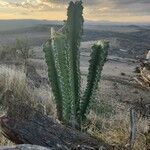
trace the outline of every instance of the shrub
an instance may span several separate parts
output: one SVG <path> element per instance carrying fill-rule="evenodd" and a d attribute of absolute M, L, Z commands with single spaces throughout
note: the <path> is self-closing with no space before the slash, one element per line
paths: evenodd
<path fill-rule="evenodd" d="M 7 92 L 5 91 L 10 91 L 12 92 L 15 99 L 15 101 L 14 101 L 16 104 L 20 102 L 22 103 L 22 102 L 31 104 L 33 102 L 34 98 L 34 96 L 30 90 L 30 89 L 27 84 L 27 81 L 25 73 L 14 68 L 9 68 L 5 66 L 0 66 L 0 86 L 1 102 L 2 106 L 8 107 L 7 106 L 7 101 L 4 101 L 4 99 L 2 99 L 3 93 Z"/>
<path fill-rule="evenodd" d="M 0 48 L 0 58 L 2 61 L 6 61 L 4 60 L 9 61 L 20 60 L 24 60 L 24 62 L 26 62 L 28 58 L 29 58 L 31 54 L 30 53 L 30 47 L 28 39 L 16 39 L 15 43 L 12 45 L 2 45 Z"/>

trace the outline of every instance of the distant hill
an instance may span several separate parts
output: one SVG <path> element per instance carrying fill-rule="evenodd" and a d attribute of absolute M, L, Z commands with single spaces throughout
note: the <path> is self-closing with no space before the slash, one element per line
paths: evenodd
<path fill-rule="evenodd" d="M 89 25 L 89 24 L 94 25 L 116 25 L 114 26 L 118 25 L 125 26 L 131 25 L 144 26 L 142 25 L 146 26 L 150 26 L 150 22 L 141 22 L 143 23 L 139 22 L 133 22 L 135 23 L 127 22 L 116 22 L 105 20 L 97 21 L 85 20 L 85 23 Z"/>
<path fill-rule="evenodd" d="M 150 26 L 127 25 L 113 25 L 91 24 L 85 23 L 84 30 L 83 41 L 92 41 L 104 39 L 110 42 L 110 54 L 119 56 L 124 57 L 132 57 L 130 58 L 140 57 L 144 56 L 150 48 Z M 50 34 L 50 27 L 55 26 L 56 30 L 61 28 L 62 27 L 62 23 L 61 21 L 31 20 L 6 20 L 4 21 L 0 21 L 0 44 L 4 45 L 9 43 L 9 45 L 14 44 L 15 40 L 18 39 L 25 39 L 25 38 L 29 39 L 31 47 L 32 46 L 40 46 L 49 38 Z M 2 31 L 1 26 L 5 27 Z"/>
<path fill-rule="evenodd" d="M 17 20 L 0 20 L 0 31 L 6 31 L 22 29 L 26 28 L 33 27 L 41 25 L 62 25 L 63 23 L 63 21 L 49 20 L 41 20 L 25 19 L 19 20 L 15 19 Z M 91 29 L 102 30 L 111 30 L 115 31 L 116 29 L 116 25 L 118 31 L 119 27 L 127 27 L 127 26 L 131 28 L 129 29 L 136 29 L 140 27 L 138 26 L 146 27 L 146 29 L 148 25 L 145 24 L 145 25 L 140 24 L 136 23 L 133 25 L 130 23 L 123 23 L 107 21 L 93 21 L 85 20 L 85 25 L 84 23 L 85 28 Z"/>
<path fill-rule="evenodd" d="M 32 27 L 40 25 L 59 24 L 57 25 L 62 24 L 62 21 L 58 21 L 52 20 L 51 21 L 45 20 L 36 20 L 26 19 L 24 20 L 0 20 L 0 31 L 5 31 L 12 30 L 21 29 L 25 28 Z"/>

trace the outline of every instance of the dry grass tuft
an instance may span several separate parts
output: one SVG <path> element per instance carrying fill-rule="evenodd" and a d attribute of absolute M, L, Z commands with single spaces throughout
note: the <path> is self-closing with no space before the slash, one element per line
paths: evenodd
<path fill-rule="evenodd" d="M 26 76 L 24 72 L 13 67 L 14 68 L 9 68 L 3 65 L 4 66 L 0 66 L 0 92 L 2 93 L 8 90 L 12 91 L 14 98 L 15 96 L 16 103 L 17 101 L 26 102 L 30 102 L 30 103 L 34 101 L 34 96 L 31 91 L 27 84 L 27 81 Z"/>
<path fill-rule="evenodd" d="M 25 73 L 21 70 L 16 69 L 16 67 L 9 68 L 3 65 L 4 66 L 0 66 L 0 93 L 2 93 L 8 90 L 12 91 L 14 98 L 15 96 L 15 100 L 14 102 L 19 104 L 20 103 L 26 103 L 35 107 L 38 106 L 39 108 L 39 104 L 43 106 L 46 110 L 48 114 L 55 115 L 55 111 L 56 112 L 54 103 L 52 100 L 52 94 L 49 88 L 49 87 L 40 86 L 40 88 L 35 88 L 37 87 L 31 89 L 30 86 L 30 84 L 27 78 L 26 77 Z M 5 104 L 5 102 L 1 102 L 4 104 Z"/>
<path fill-rule="evenodd" d="M 106 117 L 99 115 L 96 113 L 92 111 L 89 115 L 89 119 L 91 120 L 90 124 L 88 127 L 88 132 L 92 135 L 104 140 L 106 142 L 112 145 L 123 147 L 127 145 L 128 143 L 129 138 L 130 134 L 130 119 L 129 106 L 121 103 L 117 107 L 113 106 L 113 107 L 115 110 L 115 114 L 113 114 L 108 117 Z M 138 122 L 138 131 L 136 141 L 134 146 L 134 150 L 146 150 L 150 147 L 148 147 L 147 138 L 149 136 L 147 136 L 150 125 L 150 121 L 149 120 L 140 118 Z"/>
<path fill-rule="evenodd" d="M 34 91 L 36 99 L 38 102 L 38 103 L 42 104 L 45 108 L 45 112 L 46 114 L 54 117 L 57 118 L 56 108 L 55 101 L 54 103 L 52 92 L 49 86 L 48 87 L 42 86 L 39 87 L 41 88 L 35 88 Z"/>
<path fill-rule="evenodd" d="M 8 145 L 13 145 L 13 143 L 6 138 L 1 134 L 0 135 L 0 146 L 4 146 L 5 145 L 10 146 Z"/>

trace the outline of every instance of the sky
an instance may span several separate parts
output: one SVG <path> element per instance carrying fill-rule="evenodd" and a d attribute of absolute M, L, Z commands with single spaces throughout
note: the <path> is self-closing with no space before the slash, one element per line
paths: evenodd
<path fill-rule="evenodd" d="M 82 0 L 84 4 L 84 16 L 86 20 L 101 21 L 125 22 L 129 22 L 150 23 L 150 0 Z M 62 20 L 66 19 L 66 10 L 69 0 L 0 0 L 0 19 L 36 19 L 57 20 Z"/>

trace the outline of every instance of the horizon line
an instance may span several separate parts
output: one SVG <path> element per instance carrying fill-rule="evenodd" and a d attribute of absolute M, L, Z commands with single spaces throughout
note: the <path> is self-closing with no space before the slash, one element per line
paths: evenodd
<path fill-rule="evenodd" d="M 88 21 L 91 22 L 104 22 L 117 23 L 123 23 L 121 24 L 128 23 L 137 23 L 144 24 L 142 23 L 146 24 L 144 23 L 150 24 L 150 22 L 130 22 L 132 21 L 124 22 L 117 21 L 103 20 L 92 20 L 86 19 L 83 21 L 88 22 Z M 19 19 L 13 18 L 15 19 L 12 18 L 10 19 L 0 19 L 0 21 L 11 20 L 19 20 L 17 21 L 22 20 L 29 20 L 42 21 L 55 21 L 62 22 L 66 19 L 60 20 L 55 19 L 57 20 L 54 19 L 39 19 L 27 18 L 23 19 L 17 18 Z"/>

